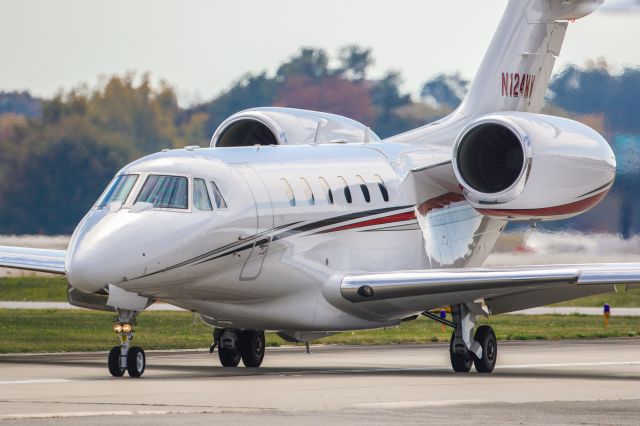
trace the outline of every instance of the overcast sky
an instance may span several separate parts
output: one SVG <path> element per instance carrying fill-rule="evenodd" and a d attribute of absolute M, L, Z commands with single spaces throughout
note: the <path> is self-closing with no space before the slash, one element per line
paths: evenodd
<path fill-rule="evenodd" d="M 422 84 L 436 73 L 460 71 L 467 79 L 473 76 L 504 9 L 507 0 L 458 0 L 454 2 L 429 0 L 325 0 L 321 2 L 301 0 L 185 0 L 181 1 L 127 0 L 94 1 L 82 0 L 1 0 L 0 5 L 0 90 L 28 90 L 37 95 L 50 96 L 60 89 L 69 89 L 81 83 L 96 84 L 100 75 L 121 74 L 129 70 L 149 71 L 155 79 L 165 79 L 175 87 L 183 104 L 210 99 L 246 72 L 274 71 L 280 63 L 303 46 L 321 47 L 333 54 L 342 46 L 353 43 L 372 48 L 376 62 L 372 76 L 378 76 L 390 69 L 401 70 L 408 90 L 417 95 Z M 609 0 L 610 12 L 601 11 L 570 25 L 561 56 L 556 68 L 568 63 L 584 64 L 585 60 L 602 56 L 615 66 L 640 66 L 640 8 L 637 0 Z"/>

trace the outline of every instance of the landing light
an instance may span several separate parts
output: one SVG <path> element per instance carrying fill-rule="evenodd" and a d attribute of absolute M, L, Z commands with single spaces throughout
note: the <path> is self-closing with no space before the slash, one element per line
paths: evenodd
<path fill-rule="evenodd" d="M 113 330 L 117 333 L 122 333 L 120 332 L 129 333 L 133 331 L 133 325 L 129 323 L 114 323 L 113 328 Z"/>

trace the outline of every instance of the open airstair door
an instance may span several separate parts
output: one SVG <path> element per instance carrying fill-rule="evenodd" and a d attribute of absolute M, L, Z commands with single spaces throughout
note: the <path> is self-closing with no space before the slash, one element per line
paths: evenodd
<path fill-rule="evenodd" d="M 268 191 L 262 179 L 254 169 L 247 164 L 240 164 L 233 166 L 242 177 L 251 192 L 255 204 L 256 223 L 255 238 L 253 246 L 240 274 L 240 280 L 245 281 L 257 278 L 262 268 L 263 263 L 268 251 L 271 240 L 273 227 L 274 224 L 272 202 Z"/>

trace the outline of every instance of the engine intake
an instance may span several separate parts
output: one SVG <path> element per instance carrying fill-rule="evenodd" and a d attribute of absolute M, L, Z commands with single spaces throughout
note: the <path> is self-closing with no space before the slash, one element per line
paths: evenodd
<path fill-rule="evenodd" d="M 455 174 L 465 197 L 476 210 L 489 216 L 512 220 L 547 220 L 565 218 L 584 212 L 599 202 L 612 186 L 615 174 L 615 157 L 607 142 L 594 130 L 578 122 L 557 117 L 521 112 L 506 112 L 484 116 L 469 123 L 460 133 L 454 145 L 452 160 Z"/>
<path fill-rule="evenodd" d="M 247 118 L 233 122 L 220 133 L 216 146 L 223 147 L 251 146 L 256 145 L 277 145 L 278 142 L 272 130 L 265 124 L 257 120 Z"/>
<path fill-rule="evenodd" d="M 517 182 L 525 167 L 525 154 L 521 143 L 517 135 L 503 125 L 492 123 L 485 123 L 473 128 L 461 139 L 457 153 L 457 162 L 462 179 L 474 190 L 485 193 L 497 193 L 507 189 Z"/>
<path fill-rule="evenodd" d="M 342 116 L 320 112 L 297 109 L 273 107 L 265 107 L 241 111 L 229 117 L 218 127 L 211 140 L 211 147 L 233 147 L 263 145 L 295 145 L 325 143 L 337 143 L 370 142 L 380 141 L 379 137 L 363 124 Z"/>

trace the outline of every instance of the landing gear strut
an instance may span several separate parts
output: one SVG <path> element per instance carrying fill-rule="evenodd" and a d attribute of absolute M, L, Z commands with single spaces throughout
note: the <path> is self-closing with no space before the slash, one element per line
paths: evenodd
<path fill-rule="evenodd" d="M 114 317 L 113 329 L 117 333 L 120 342 L 119 346 L 114 346 L 109 353 L 108 358 L 108 367 L 111 374 L 116 377 L 122 377 L 126 370 L 130 377 L 141 377 L 144 372 L 146 364 L 146 359 L 145 354 L 142 348 L 135 346 L 131 347 L 130 343 L 133 338 L 135 330 L 137 312 L 124 309 L 117 309 L 118 315 Z"/>
<path fill-rule="evenodd" d="M 215 328 L 213 334 L 214 343 L 210 348 L 210 353 L 218 346 L 218 353 L 221 364 L 225 367 L 237 367 L 241 359 L 246 367 L 259 367 L 263 360 L 265 352 L 265 335 L 263 330 L 249 330 L 221 329 Z"/>
<path fill-rule="evenodd" d="M 474 328 L 477 316 L 485 314 L 479 304 L 460 304 L 451 307 L 452 321 L 440 318 L 429 312 L 422 313 L 423 315 L 454 328 L 450 342 L 450 359 L 453 370 L 458 373 L 468 373 L 473 365 L 478 373 L 491 373 L 494 369 L 497 359 L 497 341 L 493 329 L 488 325 L 481 326 L 474 332 Z"/>

